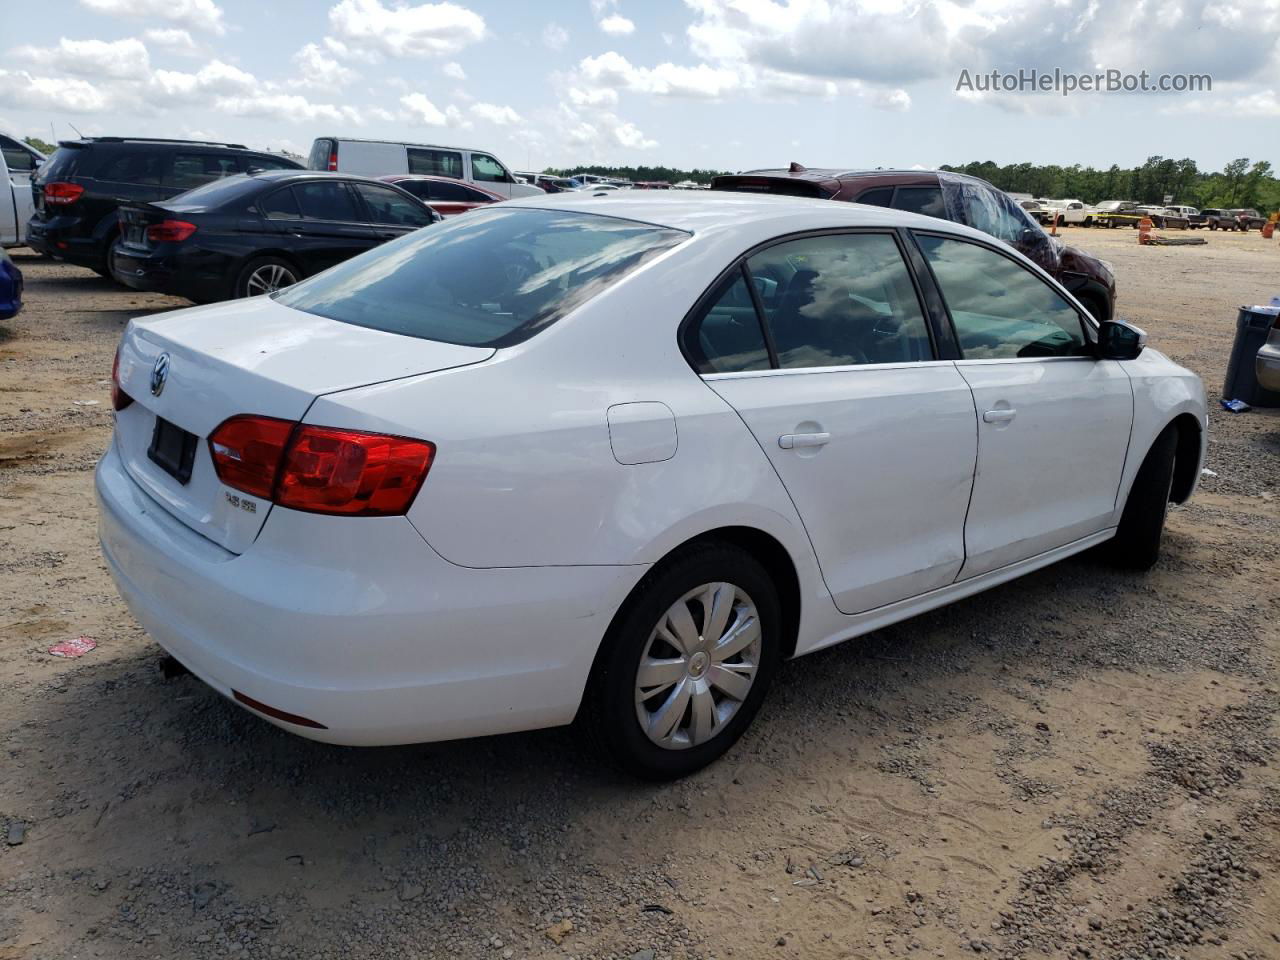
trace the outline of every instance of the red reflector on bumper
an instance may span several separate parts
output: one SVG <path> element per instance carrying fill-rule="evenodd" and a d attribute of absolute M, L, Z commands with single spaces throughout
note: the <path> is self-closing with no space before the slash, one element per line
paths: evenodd
<path fill-rule="evenodd" d="M 292 724 L 315 729 L 328 729 L 325 725 L 311 719 L 283 711 L 272 707 L 245 695 L 239 691 L 232 689 L 234 699 L 256 711 L 270 717 Z"/>

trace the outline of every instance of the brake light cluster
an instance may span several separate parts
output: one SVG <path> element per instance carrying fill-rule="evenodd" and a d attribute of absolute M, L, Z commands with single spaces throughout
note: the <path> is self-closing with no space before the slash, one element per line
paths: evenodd
<path fill-rule="evenodd" d="M 81 185 L 67 182 L 51 182 L 44 185 L 43 191 L 46 204 L 55 205 L 66 205 L 76 202 L 86 189 Z"/>
<path fill-rule="evenodd" d="M 113 360 L 111 379 L 111 397 L 113 409 L 117 412 L 128 407 L 134 400 L 125 392 L 121 385 L 119 375 L 120 352 L 118 347 Z"/>
<path fill-rule="evenodd" d="M 150 225 L 145 230 L 146 239 L 152 244 L 169 243 L 179 243 L 190 237 L 197 229 L 196 225 L 185 221 L 170 219 L 166 219 L 159 223 Z"/>
<path fill-rule="evenodd" d="M 236 489 L 269 500 L 278 505 L 308 512 L 354 516 L 387 516 L 404 514 L 409 509 L 433 462 L 436 446 L 430 442 L 381 434 L 310 425 L 257 415 L 239 415 L 224 421 L 209 437 L 210 452 L 220 481 Z"/>
<path fill-rule="evenodd" d="M 336 142 L 331 146 L 331 150 L 328 158 L 327 167 L 327 171 L 338 171 L 338 147 Z"/>

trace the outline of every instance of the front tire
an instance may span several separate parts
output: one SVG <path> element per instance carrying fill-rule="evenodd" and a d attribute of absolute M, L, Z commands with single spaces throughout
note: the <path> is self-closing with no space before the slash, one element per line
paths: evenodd
<path fill-rule="evenodd" d="M 604 757 L 632 775 L 648 780 L 671 780 L 690 774 L 717 759 L 738 740 L 758 711 L 779 664 L 781 643 L 781 608 L 772 578 L 761 564 L 745 551 L 726 543 L 708 543 L 697 546 L 650 571 L 618 613 L 606 636 L 589 681 L 578 723 Z"/>
<path fill-rule="evenodd" d="M 1110 557 L 1117 566 L 1135 570 L 1148 570 L 1157 562 L 1172 486 L 1177 443 L 1177 428 L 1170 424 L 1155 440 L 1140 468 L 1129 493 L 1115 537 L 1110 545 Z"/>

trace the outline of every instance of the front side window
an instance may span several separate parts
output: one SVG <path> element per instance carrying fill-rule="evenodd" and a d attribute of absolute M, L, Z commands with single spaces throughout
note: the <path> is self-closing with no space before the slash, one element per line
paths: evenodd
<path fill-rule="evenodd" d="M 343 222 L 356 222 L 361 220 L 350 192 L 345 183 L 328 181 L 313 181 L 294 184 L 293 190 L 304 219 L 313 220 Z"/>
<path fill-rule="evenodd" d="M 851 234 L 814 237 L 780 243 L 750 257 L 748 267 L 760 293 L 765 317 L 774 341 L 780 368 L 796 368 L 921 361 L 934 359 L 926 324 L 910 275 L 893 236 L 886 234 Z"/>
<path fill-rule="evenodd" d="M 471 155 L 473 175 L 472 179 L 478 182 L 511 182 L 511 177 L 499 162 L 491 156 L 476 153 Z"/>
<path fill-rule="evenodd" d="M 759 319 L 742 271 L 738 269 L 725 278 L 706 309 L 689 327 L 685 334 L 686 351 L 699 373 L 706 374 L 770 369 L 770 360 Z"/>
<path fill-rule="evenodd" d="M 458 179 L 463 178 L 462 156 L 460 152 L 421 148 L 407 148 L 408 171 L 413 174 L 442 176 Z"/>
<path fill-rule="evenodd" d="M 1063 357 L 1087 355 L 1087 348 L 1080 317 L 1070 303 L 1031 270 L 998 253 L 969 241 L 919 234 L 918 242 L 931 268 L 949 310 L 964 360 Z"/>
<path fill-rule="evenodd" d="M 182 190 L 189 190 L 215 180 L 241 173 L 239 157 L 227 154 L 210 154 L 176 153 L 167 183 Z"/>
<path fill-rule="evenodd" d="M 9 171 L 16 173 L 28 173 L 35 169 L 37 162 L 36 157 L 27 149 L 16 141 L 8 137 L 0 135 L 0 152 Z"/>
<path fill-rule="evenodd" d="M 419 227 L 433 222 L 431 215 L 419 206 L 390 188 L 361 183 L 353 185 L 363 199 L 373 222 L 379 224 Z"/>
<path fill-rule="evenodd" d="M 946 211 L 940 188 L 931 186 L 897 187 L 892 205 L 895 209 L 946 219 Z"/>
<path fill-rule="evenodd" d="M 279 293 L 277 300 L 286 306 L 343 322 L 404 335 L 470 346 L 507 346 L 533 336 L 646 263 L 689 237 L 683 231 L 599 215 L 547 210 L 490 208 L 479 210 L 385 244 Z"/>

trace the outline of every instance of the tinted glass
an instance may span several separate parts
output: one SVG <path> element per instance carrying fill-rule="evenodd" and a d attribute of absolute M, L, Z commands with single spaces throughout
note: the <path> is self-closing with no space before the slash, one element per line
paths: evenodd
<path fill-rule="evenodd" d="M 316 139 L 314 143 L 307 162 L 308 168 L 314 170 L 326 170 L 333 143 L 331 139 Z"/>
<path fill-rule="evenodd" d="M 863 193 L 857 198 L 856 202 L 869 205 L 888 207 L 892 204 L 893 191 L 892 187 L 874 189 Z"/>
<path fill-rule="evenodd" d="M 266 195 L 258 204 L 261 214 L 268 219 L 279 220 L 296 220 L 301 219 L 302 215 L 297 201 L 290 186 Z"/>
<path fill-rule="evenodd" d="M 239 157 L 229 154 L 212 154 L 176 153 L 173 158 L 171 169 L 166 182 L 183 190 L 189 190 L 214 180 L 241 173 Z"/>
<path fill-rule="evenodd" d="M 357 257 L 282 292 L 277 298 L 284 305 L 336 320 L 410 336 L 474 346 L 499 346 L 524 341 L 688 236 L 680 231 L 603 216 L 542 210 L 490 208 L 454 218 L 429 230 L 417 231 Z"/>
<path fill-rule="evenodd" d="M 166 202 L 166 209 L 192 211 L 212 209 L 238 199 L 248 206 L 256 191 L 256 183 L 242 174 L 211 181 L 201 186 L 186 192 Z"/>
<path fill-rule="evenodd" d="M 946 219 L 946 212 L 941 190 L 937 187 L 925 186 L 927 187 L 897 187 L 892 206 L 896 209 Z"/>
<path fill-rule="evenodd" d="M 163 165 L 163 154 L 142 149 L 136 149 L 129 152 L 118 154 L 105 162 L 97 172 L 98 179 L 109 181 L 140 184 L 160 184 Z"/>
<path fill-rule="evenodd" d="M 39 179 L 43 182 L 47 182 L 76 175 L 81 158 L 86 155 L 83 148 L 77 148 L 59 147 L 46 161 L 40 168 Z"/>
<path fill-rule="evenodd" d="M 471 192 L 460 183 L 430 182 L 427 187 L 431 199 L 443 202 L 470 202 Z"/>
<path fill-rule="evenodd" d="M 479 203 L 489 203 L 493 202 L 493 198 L 487 194 L 475 189 L 463 186 L 464 196 L 468 202 Z"/>
<path fill-rule="evenodd" d="M 472 154 L 472 167 L 473 179 L 478 182 L 507 182 L 511 179 L 501 164 L 492 157 L 482 154 Z"/>
<path fill-rule="evenodd" d="M 1002 359 L 1085 355 L 1086 347 L 1080 319 L 1074 308 L 1055 290 L 1028 269 L 1002 255 L 970 242 L 933 236 L 919 236 L 920 245 L 929 262 L 948 307 L 965 359 Z"/>
<path fill-rule="evenodd" d="M 240 156 L 240 162 L 243 170 L 247 172 L 283 169 L 297 169 L 298 165 L 287 158 L 256 155 Z"/>
<path fill-rule="evenodd" d="M 357 183 L 352 185 L 362 198 L 373 222 L 379 224 L 418 227 L 434 222 L 431 214 L 393 189 L 369 184 Z"/>
<path fill-rule="evenodd" d="M 6 165 L 11 172 L 29 172 L 36 167 L 36 158 L 26 149 L 17 142 L 5 136 L 0 136 L 0 152 L 3 156 Z"/>
<path fill-rule="evenodd" d="M 408 172 L 416 174 L 435 175 L 460 179 L 463 175 L 461 153 L 457 152 L 418 148 L 408 148 Z"/>
<path fill-rule="evenodd" d="M 742 272 L 738 269 L 721 284 L 721 289 L 705 312 L 687 331 L 685 339 L 687 349 L 699 373 L 731 372 L 770 369 L 770 362 L 759 319 Z"/>
<path fill-rule="evenodd" d="M 292 188 L 304 218 L 312 220 L 354 222 L 362 220 L 356 209 L 354 200 L 344 182 L 334 182 L 315 181 L 296 184 Z"/>
<path fill-rule="evenodd" d="M 925 320 L 909 274 L 893 237 L 883 234 L 860 234 L 806 238 L 775 245 L 751 257 L 747 264 L 758 285 L 781 368 L 832 366 L 929 360 L 933 358 Z"/>

